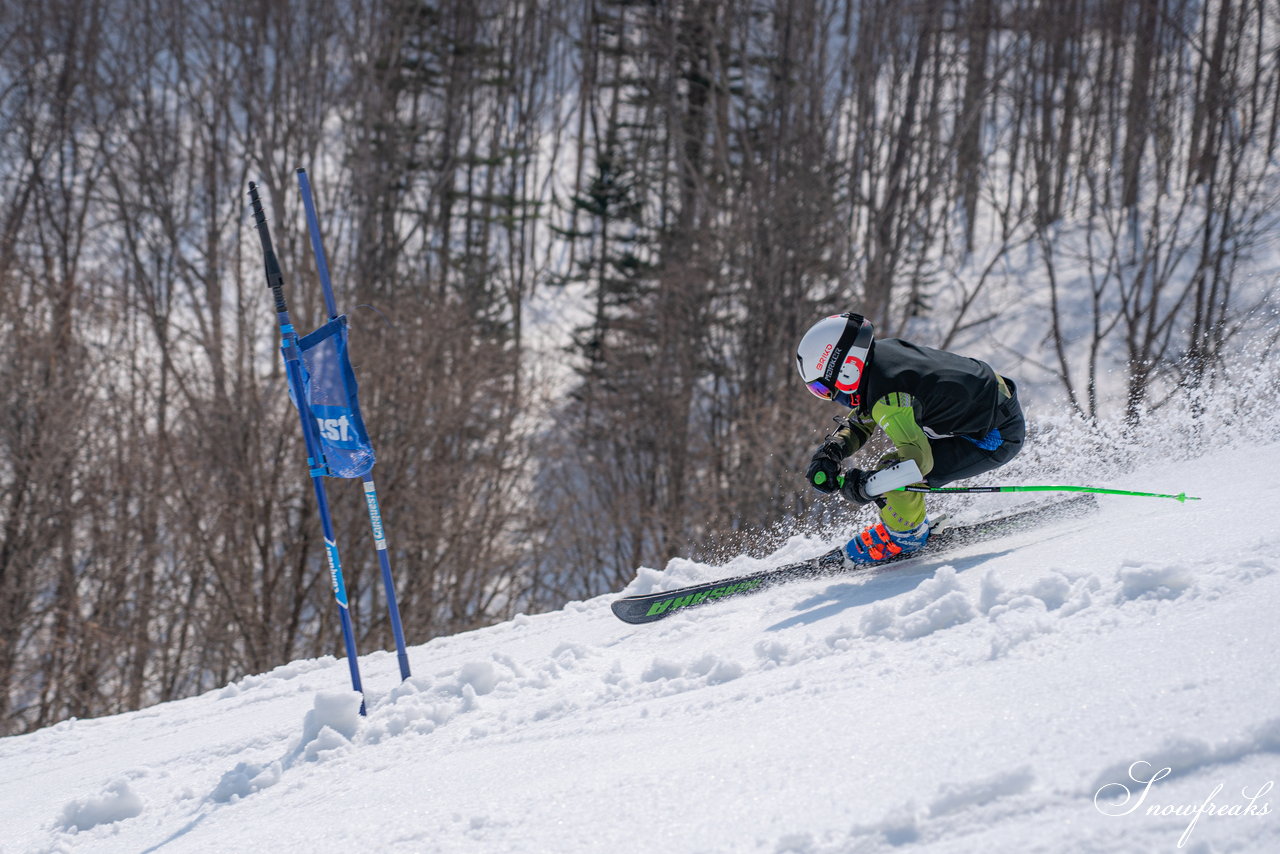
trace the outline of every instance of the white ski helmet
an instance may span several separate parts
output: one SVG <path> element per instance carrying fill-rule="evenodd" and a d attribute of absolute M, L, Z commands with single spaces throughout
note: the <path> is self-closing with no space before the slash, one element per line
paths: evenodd
<path fill-rule="evenodd" d="M 797 349 L 797 365 L 801 378 L 814 395 L 826 400 L 850 398 L 856 393 L 863 374 L 874 331 L 872 324 L 859 314 L 846 313 L 821 319 L 805 333 Z"/>

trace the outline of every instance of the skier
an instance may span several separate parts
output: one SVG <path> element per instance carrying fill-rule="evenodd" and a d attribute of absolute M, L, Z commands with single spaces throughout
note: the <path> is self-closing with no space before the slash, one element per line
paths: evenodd
<path fill-rule="evenodd" d="M 864 490 L 867 479 L 875 472 L 854 468 L 841 472 L 842 462 L 863 447 L 879 426 L 897 448 L 879 461 L 879 469 L 904 459 L 915 460 L 928 486 L 937 487 L 994 469 L 1010 461 L 1021 449 L 1025 436 L 1025 423 L 1013 381 L 999 375 L 985 362 L 895 339 L 875 339 L 872 323 L 855 313 L 825 317 L 809 329 L 797 348 L 798 370 L 812 394 L 851 410 L 817 449 L 805 473 L 810 485 L 824 493 L 840 492 L 843 497 L 860 506 L 875 500 L 880 507 L 880 521 L 868 527 L 838 551 L 846 566 L 874 563 L 923 548 L 930 531 L 923 494 L 899 491 L 873 497 Z"/>

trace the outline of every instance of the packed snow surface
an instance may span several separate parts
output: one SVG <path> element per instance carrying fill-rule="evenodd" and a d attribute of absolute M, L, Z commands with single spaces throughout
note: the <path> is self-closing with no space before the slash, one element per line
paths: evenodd
<path fill-rule="evenodd" d="M 409 852 L 951 852 L 1280 851 L 1280 688 L 1275 657 L 1280 644 L 1280 444 L 1144 469 L 1111 486 L 1203 495 L 1199 502 L 1107 497 L 1096 512 L 873 572 L 791 584 L 632 627 L 614 619 L 607 596 L 411 648 L 412 679 L 400 684 L 394 654 L 362 657 L 369 716 L 361 719 L 342 660 L 299 661 L 194 698 L 105 719 L 68 721 L 32 734 L 0 740 L 4 852 L 404 851 Z M 741 557 L 721 567 L 676 560 L 664 571 L 641 569 L 627 592 L 645 592 L 742 572 L 823 552 L 830 543 L 798 536 L 767 561 Z"/>

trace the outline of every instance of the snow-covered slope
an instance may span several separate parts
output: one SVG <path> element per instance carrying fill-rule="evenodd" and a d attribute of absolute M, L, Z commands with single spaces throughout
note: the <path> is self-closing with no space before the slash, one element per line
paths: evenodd
<path fill-rule="evenodd" d="M 1204 495 L 1200 503 L 1106 497 L 1101 512 L 873 574 L 797 583 L 632 628 L 614 619 L 606 597 L 412 648 L 413 680 L 400 686 L 389 652 L 363 658 L 370 714 L 360 721 L 341 660 L 300 661 L 198 697 L 112 718 L 66 722 L 30 735 L 0 740 L 1 851 L 825 852 L 922 851 L 1280 851 L 1280 681 L 1277 676 L 1280 592 L 1280 444 L 1241 456 L 1229 453 L 1145 469 L 1118 486 Z M 633 591 L 747 571 L 763 563 L 743 557 L 722 568 L 675 561 L 665 575 L 642 569 Z M 828 544 L 797 537 L 771 561 L 810 556 Z"/>

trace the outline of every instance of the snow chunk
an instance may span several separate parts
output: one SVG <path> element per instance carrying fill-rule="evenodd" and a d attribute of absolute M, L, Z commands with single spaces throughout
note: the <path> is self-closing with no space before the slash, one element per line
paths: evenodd
<path fill-rule="evenodd" d="M 278 783 L 284 770 L 279 762 L 264 764 L 240 762 L 232 770 L 225 772 L 209 798 L 215 803 L 226 803 L 238 798 L 242 798 Z"/>
<path fill-rule="evenodd" d="M 1053 572 L 1036 580 L 1030 591 L 1031 595 L 1043 601 L 1048 610 L 1053 611 L 1062 607 L 1072 595 L 1072 586 L 1069 580 L 1060 573 Z"/>
<path fill-rule="evenodd" d="M 665 680 L 680 680 L 673 683 L 674 690 L 687 690 L 701 685 L 714 686 L 740 678 L 746 672 L 742 664 L 729 660 L 725 660 L 714 654 L 706 654 L 687 665 L 666 658 L 655 658 L 641 676 L 643 682 L 657 682 Z"/>
<path fill-rule="evenodd" d="M 666 571 L 647 567 L 638 567 L 635 579 L 623 589 L 622 593 L 629 595 L 646 595 L 666 588 L 680 586 L 700 579 L 690 576 L 687 568 L 693 565 L 688 560 L 673 559 Z"/>
<path fill-rule="evenodd" d="M 1007 602 L 992 608 L 989 615 L 996 632 L 992 639 L 990 659 L 994 660 L 1006 654 L 1014 647 L 1041 634 L 1047 634 L 1054 630 L 1054 623 L 1047 613 L 1046 603 L 1039 597 L 1027 593 L 1009 598 Z"/>
<path fill-rule="evenodd" d="M 326 755 L 349 746 L 359 730 L 360 724 L 359 710 L 364 698 L 356 691 L 325 691 L 317 694 L 313 701 L 313 707 L 304 718 L 301 737 L 281 760 L 265 763 L 241 762 L 223 774 L 208 799 L 216 803 L 226 803 L 249 795 L 274 785 L 280 781 L 285 769 L 293 767 L 298 760 L 315 761 L 325 759 Z"/>
<path fill-rule="evenodd" d="M 140 815 L 143 810 L 143 804 L 140 798 L 131 788 L 126 780 L 118 779 L 108 785 L 100 795 L 71 801 L 64 805 L 59 824 L 61 828 L 72 832 L 83 831 L 99 825 L 120 821 Z"/>
<path fill-rule="evenodd" d="M 890 603 L 880 603 L 863 619 L 862 630 L 864 635 L 878 635 L 893 639 L 917 639 L 947 628 L 972 620 L 978 613 L 973 603 L 960 587 L 954 566 L 945 566 L 937 570 L 934 577 L 923 582 L 916 590 L 899 597 L 901 603 L 895 610 Z"/>
<path fill-rule="evenodd" d="M 355 736 L 359 726 L 360 718 L 359 711 L 363 698 L 357 691 L 325 691 L 315 696 L 313 709 L 309 711 L 304 719 L 302 738 L 294 753 L 310 761 L 322 758 L 324 754 L 348 745 Z"/>
<path fill-rule="evenodd" d="M 1010 597 L 1001 584 L 994 571 L 988 571 L 983 578 L 980 595 L 979 606 L 982 613 L 988 614 L 997 606 L 1004 603 Z"/>
<path fill-rule="evenodd" d="M 1142 599 L 1175 599 L 1193 584 L 1192 573 L 1177 564 L 1164 566 L 1133 561 L 1126 561 L 1117 572 L 1117 577 L 1121 583 L 1123 599 L 1131 600 Z"/>
<path fill-rule="evenodd" d="M 1072 587 L 1072 594 L 1070 598 L 1057 613 L 1060 618 L 1068 617 L 1091 607 L 1093 603 L 1092 594 L 1102 590 L 1102 582 L 1098 577 L 1090 575 L 1086 578 L 1077 580 Z"/>
<path fill-rule="evenodd" d="M 683 666 L 669 659 L 655 658 L 643 673 L 641 679 L 646 682 L 653 682 L 664 679 L 670 679 L 678 677 L 683 673 Z"/>
<path fill-rule="evenodd" d="M 764 662 L 766 667 L 782 665 L 787 659 L 789 652 L 787 645 L 776 639 L 765 639 L 757 642 L 754 647 L 755 655 Z"/>
<path fill-rule="evenodd" d="M 407 733 L 428 734 L 459 716 L 484 712 L 483 696 L 496 695 L 498 704 L 509 701 L 515 696 L 548 688 L 563 665 L 554 658 L 546 661 L 536 670 L 529 672 L 513 658 L 499 651 L 492 651 L 489 658 L 466 661 L 456 668 L 443 670 L 430 679 L 418 677 L 407 680 L 387 695 L 390 701 L 377 704 L 368 720 L 361 722 L 361 743 L 375 743 Z M 591 652 L 579 644 L 561 643 L 552 655 L 569 665 Z M 343 746 L 331 741 L 328 747 L 316 747 L 321 750 Z M 342 732 L 350 739 L 355 739 L 351 733 Z"/>
<path fill-rule="evenodd" d="M 979 604 L 980 612 L 990 615 L 997 612 L 999 608 L 1017 598 L 1029 595 L 1041 601 L 1048 611 L 1055 611 L 1068 603 L 1072 598 L 1075 589 L 1070 581 L 1061 573 L 1055 571 L 1036 579 L 1028 589 L 1013 591 L 1006 590 L 1001 584 L 994 571 L 988 571 L 982 582 Z"/>
<path fill-rule="evenodd" d="M 567 641 L 559 644 L 551 653 L 551 659 L 554 666 L 568 670 L 574 668 L 580 662 L 590 657 L 593 653 L 589 648 L 581 644 Z M 509 666 L 515 671 L 518 666 L 512 661 Z"/>
<path fill-rule="evenodd" d="M 398 683 L 386 696 L 392 704 L 397 703 L 404 699 L 424 692 L 430 689 L 432 681 L 429 677 L 417 676 L 413 676 Z"/>
<path fill-rule="evenodd" d="M 900 622 L 899 635 L 902 639 L 916 639 L 971 620 L 977 614 L 974 607 L 967 596 L 962 591 L 954 591 L 929 603 L 918 611 L 904 615 Z"/>
<path fill-rule="evenodd" d="M 477 695 L 485 695 L 492 692 L 497 685 L 499 680 L 497 670 L 491 662 L 483 661 L 474 661 L 463 665 L 459 673 L 459 681 L 462 686 L 470 686 Z"/>
<path fill-rule="evenodd" d="M 327 727 L 349 740 L 354 737 L 359 726 L 360 718 L 359 711 L 363 698 L 360 693 L 353 691 L 323 691 L 316 694 L 312 711 L 308 712 L 304 721 L 304 742 L 314 739 L 322 728 Z"/>
<path fill-rule="evenodd" d="M 741 677 L 745 671 L 741 664 L 731 661 L 723 660 L 714 655 L 709 654 L 702 657 L 690 667 L 690 672 L 703 677 L 708 685 L 718 685 Z"/>

